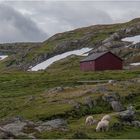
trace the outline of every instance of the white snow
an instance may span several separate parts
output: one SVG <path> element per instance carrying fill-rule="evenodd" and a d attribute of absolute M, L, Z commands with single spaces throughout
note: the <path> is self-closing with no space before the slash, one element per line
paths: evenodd
<path fill-rule="evenodd" d="M 132 43 L 135 44 L 139 42 L 140 42 L 140 35 L 138 35 L 136 36 L 123 38 L 122 41 L 134 42 Z"/>
<path fill-rule="evenodd" d="M 137 66 L 140 65 L 140 62 L 136 62 L 138 63 L 132 63 L 129 65 L 133 66 Z"/>
<path fill-rule="evenodd" d="M 47 61 L 42 62 L 39 64 L 38 64 L 27 71 L 33 71 L 44 70 L 45 69 L 55 62 L 65 58 L 71 55 L 73 55 L 84 56 L 88 54 L 86 53 L 93 49 L 90 48 L 83 48 L 79 50 L 69 51 L 65 53 L 58 55 L 55 56 L 46 60 Z"/>
<path fill-rule="evenodd" d="M 0 55 L 0 60 L 2 60 L 8 57 L 8 55 Z"/>

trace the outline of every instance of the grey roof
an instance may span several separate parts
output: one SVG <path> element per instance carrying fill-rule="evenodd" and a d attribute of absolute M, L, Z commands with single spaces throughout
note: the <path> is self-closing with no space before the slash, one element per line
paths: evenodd
<path fill-rule="evenodd" d="M 107 52 L 94 53 L 81 60 L 80 62 L 88 61 L 95 60 L 105 54 L 109 52 L 110 51 L 105 51 Z"/>

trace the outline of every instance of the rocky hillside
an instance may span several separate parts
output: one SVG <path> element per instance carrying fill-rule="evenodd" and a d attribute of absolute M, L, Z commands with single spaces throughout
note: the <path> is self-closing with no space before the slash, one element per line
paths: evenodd
<path fill-rule="evenodd" d="M 97 25 L 81 28 L 74 30 L 62 33 L 59 33 L 51 37 L 47 40 L 41 43 L 25 43 L 5 44 L 1 44 L 0 47 L 0 51 L 6 53 L 10 54 L 10 57 L 9 57 L 3 61 L 0 62 L 0 68 L 10 68 L 26 70 L 31 66 L 34 66 L 39 63 L 57 54 L 85 47 L 89 47 L 93 48 L 92 52 L 107 50 L 110 50 L 121 56 L 123 58 L 127 60 L 127 62 L 132 62 L 140 60 L 140 52 L 139 50 L 140 44 L 132 45 L 131 47 L 127 48 L 124 46 L 131 45 L 130 42 L 125 42 L 121 41 L 122 38 L 131 36 L 138 35 L 140 34 L 140 18 L 138 18 L 126 23 L 115 24 L 109 25 Z"/>
<path fill-rule="evenodd" d="M 25 138 L 29 139 L 100 139 L 104 138 L 109 139 L 115 139 L 119 138 L 124 139 L 140 139 L 140 93 L 139 95 L 140 87 L 140 71 L 118 71 L 92 72 L 88 72 L 86 73 L 73 70 L 74 66 L 72 69 L 65 69 L 64 72 L 55 73 L 43 72 L 32 73 L 19 71 L 17 72 L 0 72 L 0 139 L 14 139 L 12 138 L 21 139 Z M 103 116 L 107 114 L 111 116 L 108 132 L 97 132 L 95 131 L 98 121 L 100 121 Z M 92 125 L 85 125 L 85 118 L 92 115 L 95 123 Z M 92 81 L 92 83 L 86 83 L 87 80 Z M 86 82 L 82 83 L 81 84 L 81 80 Z"/>

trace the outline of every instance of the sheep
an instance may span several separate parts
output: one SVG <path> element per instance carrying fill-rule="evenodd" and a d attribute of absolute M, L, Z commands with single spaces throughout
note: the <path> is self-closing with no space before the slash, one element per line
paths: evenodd
<path fill-rule="evenodd" d="M 96 123 L 96 120 L 93 119 L 93 116 L 89 116 L 86 118 L 85 125 L 92 125 Z"/>
<path fill-rule="evenodd" d="M 108 131 L 109 127 L 109 121 L 105 120 L 102 121 L 101 121 L 97 124 L 96 131 L 96 132 L 103 131 Z"/>
<path fill-rule="evenodd" d="M 111 116 L 110 115 L 106 115 L 100 120 L 103 121 L 105 120 L 110 121 L 111 120 Z"/>

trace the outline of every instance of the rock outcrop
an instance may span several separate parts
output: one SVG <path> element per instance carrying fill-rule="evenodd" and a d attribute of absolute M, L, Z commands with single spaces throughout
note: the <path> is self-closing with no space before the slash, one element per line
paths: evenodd
<path fill-rule="evenodd" d="M 67 122 L 65 120 L 61 119 L 53 119 L 55 120 L 51 120 L 46 122 L 42 122 L 39 124 L 40 125 L 34 128 L 40 132 L 45 131 L 47 131 L 50 130 L 48 131 L 53 130 L 59 129 L 58 130 L 66 131 L 67 129 Z"/>

